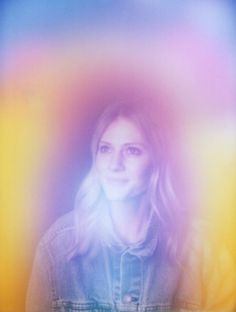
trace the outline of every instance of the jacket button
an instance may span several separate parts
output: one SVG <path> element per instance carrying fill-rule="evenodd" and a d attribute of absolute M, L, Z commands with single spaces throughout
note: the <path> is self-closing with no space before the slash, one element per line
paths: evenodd
<path fill-rule="evenodd" d="M 130 294 L 125 294 L 122 299 L 122 302 L 125 303 L 131 303 L 132 302 L 132 298 Z"/>

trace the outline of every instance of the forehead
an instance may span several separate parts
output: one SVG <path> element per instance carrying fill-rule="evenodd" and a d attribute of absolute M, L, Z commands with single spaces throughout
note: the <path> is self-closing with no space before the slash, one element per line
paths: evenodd
<path fill-rule="evenodd" d="M 131 143 L 131 142 L 144 144 L 145 140 L 143 134 L 138 126 L 131 120 L 127 118 L 123 117 L 119 117 L 116 119 L 107 127 L 102 136 L 100 140 L 113 143 Z"/>

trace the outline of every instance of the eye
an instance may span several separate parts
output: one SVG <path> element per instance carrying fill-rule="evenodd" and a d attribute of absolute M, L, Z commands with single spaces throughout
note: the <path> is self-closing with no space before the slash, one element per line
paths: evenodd
<path fill-rule="evenodd" d="M 126 149 L 126 154 L 132 156 L 140 156 L 142 153 L 142 149 L 138 147 L 132 146 L 128 146 Z"/>
<path fill-rule="evenodd" d="M 106 144 L 101 144 L 100 146 L 99 144 L 98 152 L 104 154 L 111 153 L 112 151 L 112 147 L 110 145 Z"/>

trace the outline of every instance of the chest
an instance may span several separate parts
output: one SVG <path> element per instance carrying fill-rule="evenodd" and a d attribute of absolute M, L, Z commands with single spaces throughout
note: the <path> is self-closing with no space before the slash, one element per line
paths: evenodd
<path fill-rule="evenodd" d="M 172 263 L 155 254 L 151 257 L 147 259 L 138 257 L 128 253 L 119 254 L 115 253 L 102 252 L 92 260 L 82 257 L 78 257 L 67 263 L 60 263 L 56 269 L 55 275 L 57 278 L 54 282 L 55 296 L 54 307 L 55 311 L 152 311 L 197 311 L 201 301 L 200 284 L 197 286 L 197 272 L 190 271 L 186 268 L 180 268 Z"/>

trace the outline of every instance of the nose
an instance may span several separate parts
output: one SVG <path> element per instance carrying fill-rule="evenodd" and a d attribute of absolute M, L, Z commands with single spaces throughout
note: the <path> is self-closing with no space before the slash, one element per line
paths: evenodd
<path fill-rule="evenodd" d="M 111 157 L 109 165 L 109 169 L 113 171 L 120 171 L 124 169 L 124 165 L 123 156 L 121 152 L 114 152 Z"/>

